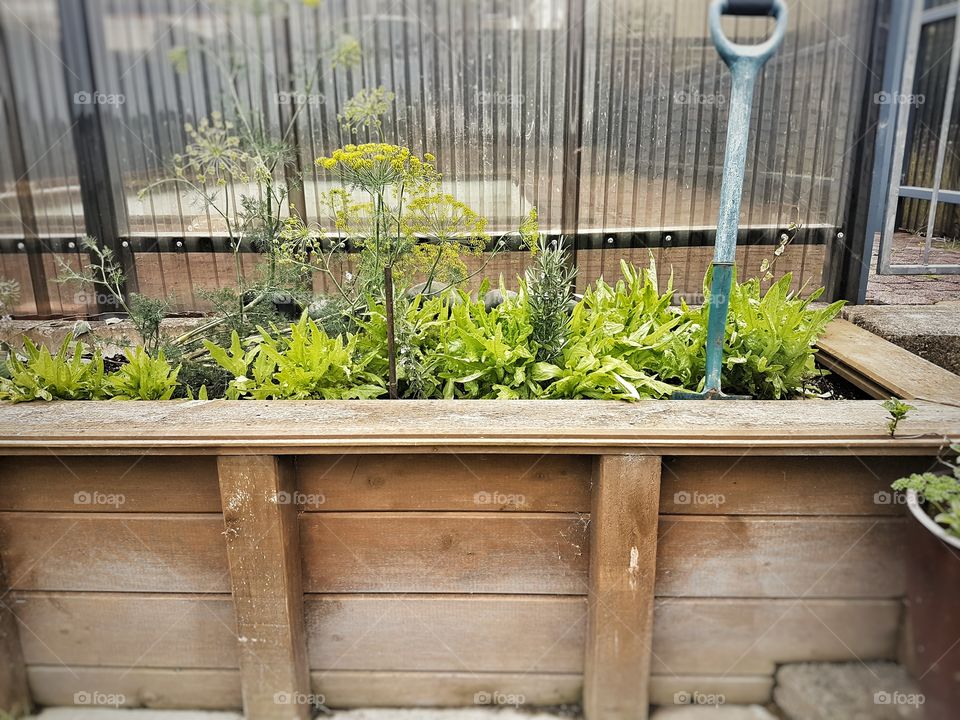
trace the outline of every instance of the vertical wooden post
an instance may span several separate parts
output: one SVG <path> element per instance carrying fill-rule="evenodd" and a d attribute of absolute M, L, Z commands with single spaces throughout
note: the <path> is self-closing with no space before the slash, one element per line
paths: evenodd
<path fill-rule="evenodd" d="M 275 456 L 231 456 L 217 458 L 233 597 L 236 611 L 244 710 L 246 720 L 305 720 L 312 715 L 304 623 L 302 581 L 294 481 L 292 474 Z"/>
<path fill-rule="evenodd" d="M 606 455 L 595 458 L 590 530 L 590 553 L 588 617 L 583 706 L 586 720 L 644 720 L 648 715 L 648 690 L 650 667 L 661 457 L 626 455 Z"/>
<path fill-rule="evenodd" d="M 16 718 L 28 714 L 31 708 L 31 702 L 24 661 L 16 619 L 10 607 L 11 599 L 6 575 L 0 558 L 0 714 L 7 713 Z"/>

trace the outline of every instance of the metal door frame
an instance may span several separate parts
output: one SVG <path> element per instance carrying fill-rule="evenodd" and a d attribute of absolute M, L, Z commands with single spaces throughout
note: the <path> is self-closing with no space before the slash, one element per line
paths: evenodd
<path fill-rule="evenodd" d="M 896 117 L 896 130 L 893 138 L 888 190 L 883 217 L 877 273 L 884 275 L 960 274 L 960 264 L 929 264 L 929 260 L 938 203 L 960 204 L 960 192 L 940 189 L 948 135 L 951 120 L 960 63 L 960 1 L 924 10 L 922 0 L 903 3 L 906 11 L 901 10 L 900 17 L 907 20 L 906 43 L 903 54 L 901 79 L 898 92 L 900 98 L 907 98 L 912 92 L 918 57 L 920 36 L 924 26 L 951 18 L 955 18 L 954 37 L 948 72 L 947 85 L 938 143 L 933 186 L 929 188 L 901 184 L 903 164 L 905 160 L 910 114 L 913 104 L 909 102 L 892 103 Z M 898 205 L 901 198 L 928 200 L 930 204 L 922 262 L 917 264 L 892 264 L 892 240 L 895 228 Z M 888 142 L 889 133 L 884 133 L 883 141 Z"/>

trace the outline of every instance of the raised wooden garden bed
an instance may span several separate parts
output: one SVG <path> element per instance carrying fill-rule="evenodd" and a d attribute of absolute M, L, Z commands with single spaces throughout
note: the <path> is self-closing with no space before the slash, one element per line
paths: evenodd
<path fill-rule="evenodd" d="M 927 468 L 948 437 L 960 437 L 960 380 L 942 370 L 903 392 L 927 365 L 913 355 L 874 373 L 863 352 L 884 358 L 893 346 L 837 323 L 822 344 L 848 377 L 869 376 L 875 394 L 894 386 L 917 406 L 891 439 L 879 401 L 696 402 L 482 401 L 39 403 L 0 407 L 0 546 L 8 586 L 0 607 L 0 706 L 69 705 L 112 695 L 120 704 L 155 707 L 244 708 L 251 718 L 306 718 L 312 693 L 331 707 L 445 705 L 521 701 L 529 705 L 581 702 L 590 719 L 645 718 L 649 702 L 673 704 L 676 693 L 721 693 L 728 702 L 766 701 L 777 663 L 802 660 L 896 659 L 903 620 L 905 507 L 891 500 L 889 482 L 905 473 Z"/>

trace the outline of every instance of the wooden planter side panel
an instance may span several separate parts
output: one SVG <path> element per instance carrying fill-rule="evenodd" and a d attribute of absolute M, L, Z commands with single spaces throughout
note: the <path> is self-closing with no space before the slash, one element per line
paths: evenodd
<path fill-rule="evenodd" d="M 271 485 L 284 501 L 257 511 L 278 521 L 262 527 L 277 569 L 301 567 L 306 677 L 285 683 L 323 696 L 330 706 L 471 704 L 523 695 L 527 704 L 574 702 L 583 691 L 586 647 L 599 636 L 588 631 L 591 552 L 604 552 L 592 532 L 591 500 L 597 501 L 591 458 L 576 455 L 433 455 L 298 456 L 294 483 Z M 783 661 L 895 659 L 903 578 L 897 563 L 904 511 L 887 489 L 893 478 L 928 467 L 924 458 L 786 457 L 687 457 L 665 458 L 661 472 L 649 698 L 670 705 L 676 693 L 723 693 L 729 702 L 769 699 L 774 667 Z M 18 621 L 28 680 L 38 703 L 73 704 L 75 692 L 123 694 L 126 706 L 235 708 L 241 704 L 240 637 L 247 637 L 230 593 L 237 592 L 239 569 L 228 555 L 215 460 L 208 458 L 72 458 L 30 458 L 0 458 L 0 538 L 13 589 L 7 603 Z M 289 667 L 299 667 L 291 637 L 298 610 L 281 607 L 274 644 Z M 274 579 L 248 596 L 245 615 L 262 611 Z M 77 504 L 75 493 L 126 494 L 118 508 L 99 497 Z M 630 489 L 637 474 L 625 471 L 608 476 Z M 649 496 L 621 521 L 641 522 Z M 626 665 L 635 680 L 644 674 L 644 660 Z M 262 683 L 270 709 L 276 683 Z M 288 573 L 285 594 L 298 595 Z"/>
<path fill-rule="evenodd" d="M 559 454 L 528 455 L 510 454 L 482 454 L 466 456 L 446 453 L 430 455 L 325 455 L 297 457 L 296 463 L 300 506 L 306 512 L 381 511 L 539 512 L 590 513 L 590 491 L 591 457 Z"/>
<path fill-rule="evenodd" d="M 652 690 L 653 699 L 670 705 L 677 698 L 721 694 L 748 702 L 769 701 L 776 664 L 787 662 L 895 659 L 904 585 L 902 545 L 906 519 L 902 501 L 890 491 L 890 483 L 902 475 L 927 469 L 932 460 L 921 458 L 806 457 L 798 458 L 692 457 L 664 458 L 660 502 Z"/>
<path fill-rule="evenodd" d="M 44 455 L 0 459 L 0 544 L 12 591 L 2 599 L 19 628 L 18 647 L 23 654 L 31 694 L 37 704 L 111 704 L 167 707 L 240 707 L 239 695 L 231 700 L 230 683 L 211 679 L 210 670 L 238 676 L 237 635 L 215 457 L 84 457 Z M 15 666 L 13 650 L 4 651 L 3 659 Z"/>
<path fill-rule="evenodd" d="M 313 690 L 334 707 L 420 706 L 522 703 L 536 705 L 578 702 L 581 696 L 587 603 L 592 460 L 589 456 L 438 453 L 434 455 L 298 456 L 296 466 L 304 576 L 307 633 Z"/>

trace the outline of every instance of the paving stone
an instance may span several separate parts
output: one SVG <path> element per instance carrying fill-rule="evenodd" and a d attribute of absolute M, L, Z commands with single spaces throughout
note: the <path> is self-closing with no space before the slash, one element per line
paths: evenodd
<path fill-rule="evenodd" d="M 814 663 L 784 665 L 777 671 L 774 699 L 786 717 L 792 720 L 922 720 L 923 714 L 922 698 L 905 669 L 894 663 Z"/>
<path fill-rule="evenodd" d="M 777 720 L 776 716 L 772 714 L 764 707 L 757 705 L 721 705 L 717 706 L 705 705 L 684 705 L 680 706 L 658 708 L 652 715 L 651 720 Z"/>
<path fill-rule="evenodd" d="M 904 304 L 930 304 L 945 300 L 957 299 L 960 295 L 960 275 L 876 275 L 876 269 L 880 242 L 874 242 L 874 253 L 870 266 L 866 297 L 867 303 L 900 305 Z M 923 244 L 923 239 L 903 233 L 895 233 L 892 259 L 894 264 L 908 264 L 921 262 L 920 249 Z M 960 264 L 960 250 L 949 245 L 937 248 L 931 258 L 935 263 L 952 264 Z"/>

